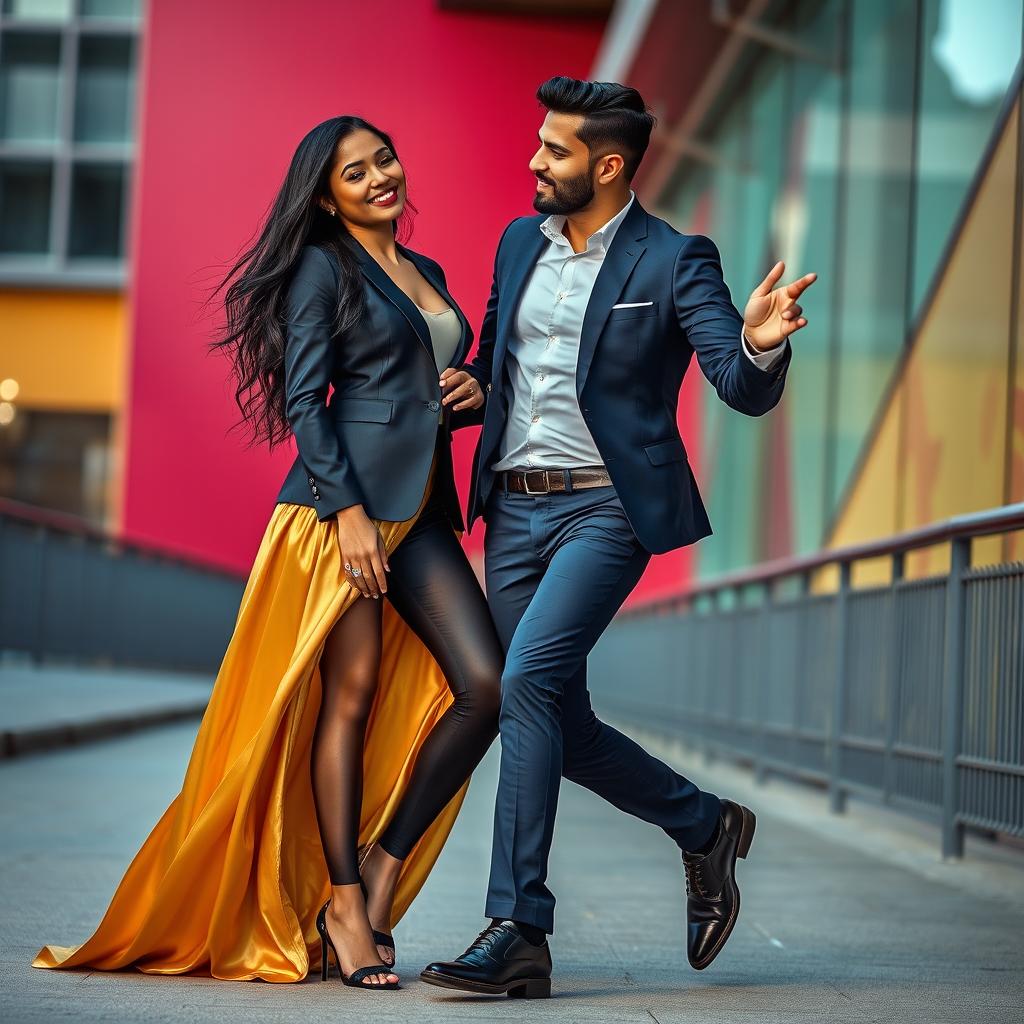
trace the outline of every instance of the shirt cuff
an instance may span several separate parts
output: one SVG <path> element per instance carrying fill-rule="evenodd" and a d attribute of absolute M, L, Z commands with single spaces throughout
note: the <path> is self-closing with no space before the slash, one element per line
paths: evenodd
<path fill-rule="evenodd" d="M 748 342 L 741 328 L 741 346 L 745 354 L 759 369 L 766 371 L 771 369 L 781 359 L 785 352 L 787 339 L 783 339 L 778 345 L 770 349 L 758 351 Z"/>

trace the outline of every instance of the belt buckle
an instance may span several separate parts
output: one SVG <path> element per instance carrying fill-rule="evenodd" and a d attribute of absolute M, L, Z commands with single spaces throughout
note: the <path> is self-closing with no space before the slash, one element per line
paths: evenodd
<path fill-rule="evenodd" d="M 547 493 L 551 487 L 546 487 L 541 490 L 531 490 L 529 482 L 529 476 L 533 473 L 542 474 L 546 485 L 548 483 L 547 472 L 544 470 L 537 470 L 535 471 L 524 471 L 523 476 L 525 491 L 526 495 L 539 495 Z"/>

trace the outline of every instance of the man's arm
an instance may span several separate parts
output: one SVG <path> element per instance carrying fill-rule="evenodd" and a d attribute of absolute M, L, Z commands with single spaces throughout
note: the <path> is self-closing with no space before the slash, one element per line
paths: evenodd
<path fill-rule="evenodd" d="M 788 346 L 788 339 L 785 339 L 773 348 L 762 350 L 755 349 L 747 339 L 745 333 L 741 332 L 741 340 L 743 349 L 746 354 L 757 367 L 766 371 L 772 369 L 786 353 Z"/>
<path fill-rule="evenodd" d="M 477 352 L 472 360 L 459 367 L 467 372 L 475 379 L 483 394 L 485 401 L 479 408 L 459 410 L 451 414 L 450 429 L 454 430 L 465 426 L 482 424 L 488 396 L 487 387 L 491 380 L 493 355 L 496 338 L 497 317 L 500 298 L 498 283 L 498 263 L 502 245 L 515 219 L 505 229 L 500 239 L 496 250 L 491 288 L 479 334 Z"/>
<path fill-rule="evenodd" d="M 773 408 L 781 397 L 791 354 L 788 339 L 779 348 L 756 354 L 747 350 L 748 342 L 742 338 L 743 320 L 733 303 L 723 276 L 719 252 L 714 242 L 706 235 L 688 235 L 678 252 L 673 269 L 673 297 L 678 320 L 695 352 L 701 370 L 725 403 L 745 415 L 759 416 Z"/>

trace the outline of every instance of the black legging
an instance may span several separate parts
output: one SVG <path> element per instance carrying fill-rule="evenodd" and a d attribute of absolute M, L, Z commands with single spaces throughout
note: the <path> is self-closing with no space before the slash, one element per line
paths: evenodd
<path fill-rule="evenodd" d="M 455 699 L 422 743 L 410 781 L 393 817 L 379 840 L 382 850 L 403 860 L 476 766 L 497 734 L 503 653 L 483 592 L 434 490 L 413 526 L 389 557 L 387 599 L 436 660 Z M 381 601 L 361 597 L 339 620 L 327 641 L 320 667 L 324 693 L 312 753 L 313 789 L 323 847 L 332 885 L 358 883 L 357 845 L 362 787 L 362 756 L 366 725 L 379 672 Z M 331 657 L 332 638 L 339 632 L 337 656 Z M 376 643 L 365 634 L 375 623 Z"/>

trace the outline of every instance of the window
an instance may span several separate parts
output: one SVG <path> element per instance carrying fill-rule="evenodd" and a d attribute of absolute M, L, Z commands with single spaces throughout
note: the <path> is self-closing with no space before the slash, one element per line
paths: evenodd
<path fill-rule="evenodd" d="M 125 222 L 134 153 L 138 37 L 141 0 L 0 0 L 0 285 L 67 284 L 119 287 L 123 282 Z"/>

